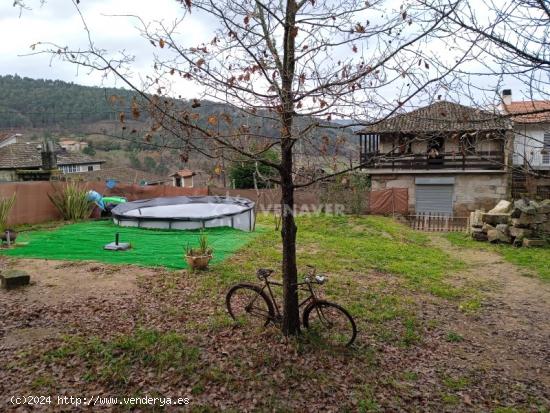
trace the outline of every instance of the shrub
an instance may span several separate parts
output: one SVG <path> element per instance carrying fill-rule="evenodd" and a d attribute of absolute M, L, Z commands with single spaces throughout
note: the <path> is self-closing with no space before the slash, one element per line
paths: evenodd
<path fill-rule="evenodd" d="M 51 201 L 61 214 L 64 220 L 76 221 L 85 219 L 90 217 L 93 203 L 87 197 L 88 190 L 83 186 L 76 182 L 67 182 L 66 186 L 56 186 L 53 194 L 48 194 Z"/>
<path fill-rule="evenodd" d="M 236 189 L 250 189 L 254 188 L 254 182 L 256 179 L 256 184 L 258 188 L 267 188 L 271 186 L 269 180 L 263 180 L 262 177 L 269 178 L 276 176 L 277 171 L 271 167 L 258 162 L 256 167 L 256 162 L 248 159 L 241 159 L 233 162 L 230 168 L 229 175 Z M 277 160 L 277 153 L 268 151 L 262 155 L 264 159 L 276 162 Z"/>
<path fill-rule="evenodd" d="M 16 197 L 15 192 L 11 197 L 2 199 L 0 199 L 0 232 L 4 232 L 5 231 L 9 214 L 15 202 Z"/>
<path fill-rule="evenodd" d="M 352 173 L 338 177 L 332 182 L 328 182 L 320 194 L 321 202 L 325 204 L 329 204 L 336 203 L 344 205 L 346 213 L 356 214 L 357 215 L 365 213 L 368 208 L 367 200 L 370 189 L 370 178 L 364 174 L 356 172 Z"/>
<path fill-rule="evenodd" d="M 186 255 L 189 256 L 201 256 L 208 255 L 212 254 L 212 248 L 210 248 L 207 235 L 202 231 L 201 232 L 199 238 L 199 246 L 196 248 L 192 248 L 188 245 L 187 244 L 186 251 Z"/>

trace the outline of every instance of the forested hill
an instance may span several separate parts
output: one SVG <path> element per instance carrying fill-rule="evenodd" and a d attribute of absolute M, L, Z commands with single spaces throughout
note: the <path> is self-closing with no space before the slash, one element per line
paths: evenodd
<path fill-rule="evenodd" d="M 109 102 L 109 97 L 114 95 L 125 97 L 128 105 L 131 97 L 131 92 L 124 89 L 92 87 L 84 86 L 57 80 L 34 79 L 23 77 L 9 75 L 0 77 L 0 128 L 61 126 L 72 127 L 79 124 L 109 119 L 113 119 L 115 110 Z"/>
<path fill-rule="evenodd" d="M 57 80 L 22 78 L 17 75 L 0 76 L 0 129 L 13 128 L 60 128 L 79 133 L 84 125 L 106 120 L 118 120 L 119 111 L 125 111 L 130 115 L 132 92 L 121 88 L 105 88 L 84 86 Z M 209 116 L 230 113 L 232 117 L 240 116 L 250 129 L 269 137 L 277 137 L 279 133 L 278 125 L 274 122 L 260 118 L 249 117 L 244 112 L 240 113 L 228 108 L 225 104 L 202 100 L 197 108 L 191 101 L 181 100 L 182 108 L 193 109 L 199 116 L 201 126 L 208 127 L 207 122 Z M 319 133 L 318 139 L 328 138 L 329 146 L 327 150 L 331 153 L 338 134 L 346 136 L 346 141 L 352 142 L 354 138 L 350 132 L 328 128 Z M 298 118 L 295 125 L 299 128 L 303 128 L 312 119 Z M 118 96 L 115 107 L 112 103 L 111 96 Z M 304 148 L 305 152 L 315 152 L 316 148 Z M 226 128 L 222 122 L 220 129 Z"/>

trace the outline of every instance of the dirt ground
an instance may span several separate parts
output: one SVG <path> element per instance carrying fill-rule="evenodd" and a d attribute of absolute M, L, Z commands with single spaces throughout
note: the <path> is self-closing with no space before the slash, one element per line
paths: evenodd
<path fill-rule="evenodd" d="M 414 298 L 420 305 L 419 317 L 426 326 L 422 342 L 407 349 L 388 344 L 376 345 L 376 362 L 359 361 L 352 356 L 322 356 L 330 361 L 329 367 L 317 367 L 314 363 L 320 356 L 312 354 L 292 356 L 311 374 L 311 383 L 325 371 L 328 378 L 324 385 L 301 383 L 304 387 L 289 385 L 281 369 L 266 372 L 272 379 L 275 387 L 244 381 L 242 394 L 233 394 L 227 377 L 223 384 L 210 377 L 205 392 L 195 397 L 195 402 L 214 407 L 198 411 L 217 411 L 232 407 L 235 411 L 278 410 L 261 404 L 275 393 L 287 394 L 293 401 L 283 406 L 282 411 L 473 411 L 549 411 L 550 405 L 550 284 L 533 277 L 523 269 L 506 262 L 496 253 L 454 247 L 442 237 L 433 236 L 432 243 L 467 263 L 468 268 L 452 276 L 453 284 L 475 283 L 482 293 L 481 308 L 474 312 L 461 311 L 432 296 L 419 293 Z M 107 393 L 113 389 L 81 380 L 83 366 L 73 359 L 63 366 L 45 364 L 40 357 L 48 349 L 56 348 L 66 335 L 76 334 L 97 336 L 103 338 L 131 332 L 139 325 L 153 325 L 157 328 L 191 332 L 193 320 L 200 316 L 199 323 L 219 316 L 220 308 L 212 299 L 193 301 L 194 281 L 184 273 L 166 273 L 162 270 L 115 266 L 95 263 L 74 263 L 39 260 L 17 260 L 1 258 L 0 266 L 27 270 L 32 276 L 33 286 L 8 292 L 0 289 L 0 365 L 4 366 L 0 372 L 0 411 L 10 411 L 9 396 L 16 394 L 39 394 L 47 389 L 67 395 L 73 391 Z M 231 327 L 222 327 L 201 337 L 198 344 L 205 353 L 203 369 L 216 365 L 221 372 L 228 366 L 228 354 L 253 367 L 252 371 L 259 375 L 264 369 L 264 361 L 256 359 L 255 348 L 269 349 L 272 365 L 288 366 L 277 358 L 287 345 L 270 331 L 259 339 L 243 337 L 244 342 L 232 344 L 242 332 Z M 186 389 L 191 392 L 192 385 L 184 377 L 170 382 L 172 375 L 153 378 L 148 376 L 139 383 L 140 391 Z M 370 380 L 370 385 L 361 384 L 366 402 L 356 403 L 359 380 Z M 37 381 L 46 374 L 56 382 L 46 387 Z M 504 410 L 507 405 L 524 406 L 517 410 Z M 186 307 L 185 303 L 193 304 L 193 312 Z M 30 411 L 34 409 L 20 407 L 18 411 Z M 456 340 L 447 336 L 452 331 Z"/>
<path fill-rule="evenodd" d="M 473 364 L 477 364 L 500 370 L 503 374 L 526 384 L 538 382 L 550 390 L 550 284 L 540 281 L 535 275 L 524 269 L 507 262 L 497 254 L 486 251 L 453 247 L 445 240 L 438 237 L 435 241 L 438 246 L 474 266 L 466 271 L 455 275 L 456 279 L 476 279 L 487 283 L 490 287 L 486 293 L 485 311 L 480 312 L 474 320 L 453 320 L 453 328 L 472 341 L 471 345 L 458 356 Z"/>

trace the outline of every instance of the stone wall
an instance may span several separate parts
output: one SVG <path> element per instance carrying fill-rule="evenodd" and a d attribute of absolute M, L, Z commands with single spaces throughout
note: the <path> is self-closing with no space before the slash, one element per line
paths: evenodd
<path fill-rule="evenodd" d="M 0 182 L 12 182 L 17 180 L 17 175 L 15 172 L 15 170 L 0 170 Z"/>
<path fill-rule="evenodd" d="M 468 216 L 470 212 L 479 209 L 490 209 L 501 199 L 509 197 L 508 175 L 504 173 L 490 173 L 480 174 L 470 173 L 468 174 L 392 174 L 372 175 L 371 182 L 372 190 L 383 190 L 393 188 L 407 188 L 409 192 L 409 212 L 414 214 L 416 201 L 415 188 L 415 178 L 420 177 L 428 177 L 432 178 L 445 177 L 455 177 L 453 200 L 454 216 Z"/>
<path fill-rule="evenodd" d="M 490 210 L 499 200 L 510 197 L 508 186 L 508 177 L 506 173 L 500 174 L 465 174 L 455 176 L 454 203 L 454 211 L 456 216 L 468 216 L 470 212 L 479 209 Z"/>

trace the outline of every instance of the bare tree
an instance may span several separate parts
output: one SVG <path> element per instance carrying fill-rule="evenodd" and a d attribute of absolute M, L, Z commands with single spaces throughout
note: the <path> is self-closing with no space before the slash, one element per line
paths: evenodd
<path fill-rule="evenodd" d="M 334 162 L 332 169 L 323 176 L 308 177 L 300 176 L 300 184 L 295 183 L 296 164 L 294 155 L 297 145 L 320 155 L 336 155 L 328 146 L 336 147 L 344 141 L 339 131 L 343 128 L 333 122 L 339 118 L 379 120 L 399 111 L 410 102 L 419 101 L 426 95 L 431 101 L 445 85 L 444 81 L 459 66 L 472 58 L 467 51 L 449 67 L 438 67 L 436 56 L 426 53 L 429 43 L 439 34 L 441 8 L 434 10 L 425 7 L 392 9 L 384 0 L 368 2 L 356 0 L 219 0 L 182 0 L 182 16 L 170 24 L 163 22 L 149 23 L 134 16 L 140 27 L 140 35 L 160 52 L 153 63 L 154 73 L 139 83 L 130 74 L 134 57 L 126 53 L 112 53 L 97 47 L 81 13 L 90 44 L 85 50 L 41 42 L 39 53 L 49 53 L 64 60 L 117 77 L 142 97 L 131 104 L 136 118 L 146 108 L 151 118 L 151 130 L 169 135 L 180 141 L 183 159 L 191 152 L 215 159 L 250 159 L 276 169 L 277 177 L 269 179 L 280 186 L 282 215 L 283 331 L 288 335 L 299 333 L 299 314 L 297 288 L 296 243 L 297 230 L 293 210 L 295 189 L 358 168 L 359 164 Z M 209 42 L 190 44 L 178 31 L 192 14 L 214 25 Z M 186 82 L 199 85 L 201 92 L 187 105 L 174 98 L 173 87 Z M 224 103 L 228 109 L 202 120 L 197 110 L 204 98 Z M 250 125 L 272 124 L 273 134 Z M 277 162 L 264 156 L 269 150 L 278 150 Z M 443 7 L 444 17 L 453 12 L 455 6 Z M 80 11 L 77 0 L 73 4 Z"/>
<path fill-rule="evenodd" d="M 548 29 L 550 25 L 550 4 L 544 0 L 482 0 L 474 2 L 463 0 L 420 0 L 423 5 L 440 15 L 445 23 L 440 28 L 449 34 L 447 45 L 452 44 L 454 50 L 462 50 L 473 47 L 472 51 L 478 55 L 476 67 L 470 67 L 462 73 L 482 79 L 468 84 L 488 92 L 491 97 L 495 97 L 495 87 L 500 87 L 506 82 L 512 82 L 520 86 L 523 97 L 533 100 L 550 98 L 550 33 Z M 533 109 L 532 113 L 547 111 L 549 109 Z M 452 6 L 452 12 L 448 12 Z"/>

